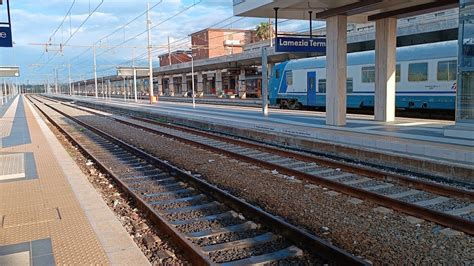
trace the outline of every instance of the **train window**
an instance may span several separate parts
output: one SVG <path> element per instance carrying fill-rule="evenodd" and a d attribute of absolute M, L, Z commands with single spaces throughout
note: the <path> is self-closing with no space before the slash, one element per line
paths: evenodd
<path fill-rule="evenodd" d="M 321 93 L 326 93 L 326 79 L 319 79 L 318 82 L 318 92 Z"/>
<path fill-rule="evenodd" d="M 396 66 L 396 82 L 400 82 L 401 78 L 401 66 L 402 65 L 398 64 Z"/>
<path fill-rule="evenodd" d="M 280 75 L 280 71 L 281 70 L 277 69 L 275 71 L 275 78 L 278 79 L 279 79 Z"/>
<path fill-rule="evenodd" d="M 456 80 L 457 66 L 457 61 L 455 60 L 450 60 L 448 61 L 442 61 L 438 62 L 437 69 L 437 80 L 440 81 L 449 81 Z"/>
<path fill-rule="evenodd" d="M 428 63 L 411 63 L 410 65 L 409 63 L 408 76 L 408 81 L 414 82 L 421 81 L 427 81 L 428 79 Z"/>
<path fill-rule="evenodd" d="M 346 89 L 347 93 L 352 93 L 353 91 L 353 79 L 351 78 L 347 78 L 346 83 Z"/>
<path fill-rule="evenodd" d="M 292 71 L 286 71 L 286 84 L 289 86 L 293 84 L 293 75 Z"/>
<path fill-rule="evenodd" d="M 373 83 L 375 80 L 375 67 L 373 66 L 369 66 L 365 67 L 362 67 L 361 74 L 362 72 L 362 82 L 365 83 Z"/>

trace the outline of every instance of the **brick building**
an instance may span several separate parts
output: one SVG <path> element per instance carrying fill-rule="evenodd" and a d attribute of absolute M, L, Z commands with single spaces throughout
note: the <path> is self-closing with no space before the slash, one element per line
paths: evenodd
<path fill-rule="evenodd" d="M 195 59 L 203 59 L 227 55 L 235 54 L 243 52 L 243 45 L 250 43 L 255 42 L 256 38 L 256 34 L 255 30 L 246 30 L 224 29 L 212 29 L 210 28 L 191 34 L 191 40 L 193 48 L 193 52 L 195 55 Z"/>

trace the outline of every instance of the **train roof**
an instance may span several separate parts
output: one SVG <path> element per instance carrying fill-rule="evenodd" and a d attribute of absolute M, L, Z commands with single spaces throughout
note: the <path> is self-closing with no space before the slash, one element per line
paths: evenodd
<path fill-rule="evenodd" d="M 397 48 L 397 62 L 406 61 L 423 60 L 458 57 L 457 56 L 458 43 L 456 39 L 455 41 L 450 41 L 408 46 Z M 287 61 L 286 68 L 289 70 L 294 69 L 317 68 L 324 68 L 326 64 L 326 56 L 321 56 L 323 57 L 298 59 Z M 347 63 L 349 66 L 354 65 L 360 65 L 375 64 L 375 51 L 370 51 L 349 53 L 347 57 Z"/>

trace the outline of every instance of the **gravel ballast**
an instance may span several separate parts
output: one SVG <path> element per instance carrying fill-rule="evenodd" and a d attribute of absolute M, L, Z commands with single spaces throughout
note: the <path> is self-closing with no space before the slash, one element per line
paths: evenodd
<path fill-rule="evenodd" d="M 474 242 L 472 237 L 464 234 L 449 236 L 441 233 L 440 226 L 425 221 L 420 224 L 411 224 L 403 213 L 396 212 L 385 214 L 372 211 L 378 206 L 366 201 L 356 205 L 347 201 L 351 198 L 342 194 L 335 196 L 327 195 L 327 189 L 277 174 L 272 174 L 271 170 L 253 167 L 246 163 L 232 162 L 230 158 L 216 154 L 160 136 L 139 130 L 135 128 L 112 122 L 105 118 L 88 115 L 80 117 L 80 119 L 116 136 L 159 157 L 193 173 L 198 173 L 206 180 L 227 190 L 251 203 L 304 228 L 342 248 L 378 264 L 430 264 L 434 263 L 447 264 L 474 264 Z"/>

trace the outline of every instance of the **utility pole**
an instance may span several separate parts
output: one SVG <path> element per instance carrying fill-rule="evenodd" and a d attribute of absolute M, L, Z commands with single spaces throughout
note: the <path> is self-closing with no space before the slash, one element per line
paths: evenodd
<path fill-rule="evenodd" d="M 148 50 L 149 70 L 149 90 L 150 104 L 152 104 L 154 95 L 153 94 L 153 73 L 152 54 L 151 34 L 151 26 L 152 22 L 150 16 L 150 5 L 148 2 L 147 15 L 147 20 L 148 40 Z"/>
<path fill-rule="evenodd" d="M 96 55 L 96 47 L 94 44 L 93 49 L 93 55 L 94 71 L 95 88 L 95 98 L 98 98 L 98 87 L 97 76 L 97 72 Z"/>

